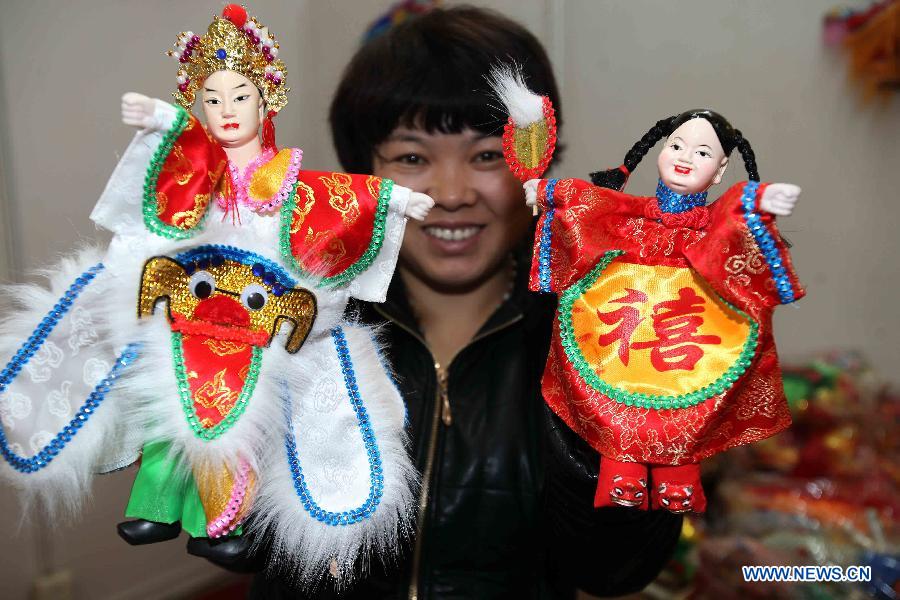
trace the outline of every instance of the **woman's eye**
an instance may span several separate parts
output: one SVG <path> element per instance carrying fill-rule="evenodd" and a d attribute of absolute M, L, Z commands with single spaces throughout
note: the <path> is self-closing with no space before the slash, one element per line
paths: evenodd
<path fill-rule="evenodd" d="M 241 95 L 236 98 L 235 101 L 241 102 L 246 100 L 250 98 L 250 96 L 248 95 Z"/>
<path fill-rule="evenodd" d="M 201 300 L 205 299 L 211 296 L 215 289 L 215 280 L 212 274 L 206 271 L 201 270 L 194 273 L 190 278 L 189 287 L 191 294 L 195 297 Z"/>
<path fill-rule="evenodd" d="M 407 154 L 401 155 L 393 160 L 402 164 L 411 165 L 420 165 L 424 163 L 424 158 L 419 155 L 410 153 L 411 154 Z"/>
<path fill-rule="evenodd" d="M 206 103 L 212 105 L 214 105 L 219 104 L 219 100 L 214 98 L 210 99 L 205 100 Z"/>
<path fill-rule="evenodd" d="M 485 151 L 480 153 L 476 156 L 475 160 L 479 162 L 489 162 L 499 160 L 503 158 L 502 152 L 496 151 Z"/>
<path fill-rule="evenodd" d="M 671 146 L 672 149 L 676 151 L 681 149 L 681 146 L 677 143 L 672 143 Z"/>
<path fill-rule="evenodd" d="M 710 152 L 700 150 L 702 151 L 698 151 L 698 154 L 702 157 L 707 158 L 711 156 Z"/>

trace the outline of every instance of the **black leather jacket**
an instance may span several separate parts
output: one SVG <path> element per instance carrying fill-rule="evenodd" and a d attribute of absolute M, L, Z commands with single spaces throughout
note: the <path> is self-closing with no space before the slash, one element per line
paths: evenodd
<path fill-rule="evenodd" d="M 640 590 L 656 576 L 672 553 L 681 529 L 681 518 L 667 513 L 615 508 L 596 510 L 592 506 L 599 456 L 546 408 L 540 393 L 540 378 L 546 361 L 555 299 L 527 292 L 527 268 L 519 268 L 513 294 L 498 309 L 469 344 L 458 353 L 441 377 L 418 329 L 396 276 L 386 303 L 358 307 L 361 321 L 386 324 L 381 331 L 408 408 L 411 449 L 424 484 L 419 497 L 418 534 L 408 541 L 399 566 L 372 565 L 372 574 L 342 598 L 573 598 L 576 586 L 596 595 L 620 595 Z M 254 581 L 251 598 L 296 598 L 281 581 L 260 576 Z M 320 590 L 316 597 L 331 597 L 331 590 Z"/>

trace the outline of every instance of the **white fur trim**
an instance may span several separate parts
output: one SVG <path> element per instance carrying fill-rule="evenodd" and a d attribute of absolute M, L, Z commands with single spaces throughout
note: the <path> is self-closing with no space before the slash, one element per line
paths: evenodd
<path fill-rule="evenodd" d="M 13 452 L 25 458 L 32 458 L 69 424 L 101 379 L 107 377 L 122 349 L 110 341 L 103 300 L 107 296 L 113 279 L 107 270 L 102 270 L 86 285 L 44 341 L 42 346 L 0 396 L 0 415 L 7 440 Z M 26 508 L 37 495 L 52 515 L 60 511 L 68 515 L 75 513 L 88 493 L 92 474 L 107 465 L 127 463 L 136 457 L 137 442 L 122 425 L 122 406 L 124 401 L 118 386 L 114 385 L 85 423 L 48 465 L 33 473 L 20 473 L 0 458 L 0 477 L 19 489 Z M 10 297 L 15 309 L 0 326 L 0 358 L 5 364 L 19 349 L 75 280 L 101 261 L 97 248 L 89 248 L 40 273 L 49 279 L 50 290 L 36 285 L 9 286 L 2 291 Z M 120 382 L 135 370 L 133 364 L 121 371 Z"/>
<path fill-rule="evenodd" d="M 283 440 L 272 444 L 272 452 L 260 477 L 260 494 L 254 506 L 254 529 L 273 538 L 273 562 L 270 566 L 306 587 L 314 587 L 328 572 L 333 560 L 339 567 L 338 587 L 344 587 L 355 577 L 366 571 L 374 552 L 381 560 L 388 561 L 395 556 L 400 539 L 410 533 L 417 476 L 407 452 L 404 428 L 405 411 L 401 397 L 382 366 L 371 330 L 346 323 L 343 327 L 361 396 L 376 439 L 384 476 L 383 496 L 372 514 L 352 525 L 328 525 L 313 518 L 303 505 L 296 492 Z M 298 457 L 308 488 L 317 504 L 326 511 L 341 512 L 361 507 L 369 492 L 369 464 L 357 419 L 348 396 L 334 343 L 331 339 L 302 347 L 303 368 L 288 370 L 284 383 L 291 392 L 292 418 Z"/>

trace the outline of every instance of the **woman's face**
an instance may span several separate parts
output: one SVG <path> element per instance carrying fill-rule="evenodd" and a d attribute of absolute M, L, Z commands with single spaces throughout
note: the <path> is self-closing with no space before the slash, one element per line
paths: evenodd
<path fill-rule="evenodd" d="M 660 178 L 667 187 L 681 194 L 691 194 L 705 191 L 711 186 L 720 182 L 728 163 L 728 159 L 711 124 L 704 118 L 692 118 L 681 125 L 669 136 L 658 158 L 657 164 Z"/>
<path fill-rule="evenodd" d="M 224 70 L 213 73 L 204 81 L 202 95 L 203 108 L 208 129 L 210 133 L 223 147 L 230 148 L 242 147 L 256 137 L 263 117 L 263 101 L 257 88 L 249 79 L 235 72 Z"/>
<path fill-rule="evenodd" d="M 508 254 L 527 232 L 531 221 L 531 211 L 525 206 L 522 185 L 508 169 L 502 154 L 502 139 L 469 129 L 457 134 L 428 133 L 422 129 L 399 127 L 375 150 L 374 173 L 417 191 L 429 194 L 436 204 L 423 222 L 409 221 L 400 254 L 400 266 L 433 289 L 449 292 L 462 292 L 476 287 L 505 266 Z"/>

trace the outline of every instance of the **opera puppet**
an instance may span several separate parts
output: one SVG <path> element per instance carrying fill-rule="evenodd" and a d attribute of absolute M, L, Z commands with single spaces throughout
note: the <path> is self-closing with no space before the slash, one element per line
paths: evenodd
<path fill-rule="evenodd" d="M 273 540 L 273 559 L 310 586 L 328 571 L 348 582 L 373 551 L 390 555 L 410 515 L 416 475 L 405 450 L 405 407 L 381 358 L 374 332 L 343 318 L 349 297 L 381 302 L 394 269 L 407 217 L 424 218 L 434 201 L 375 176 L 303 171 L 300 149 L 275 147 L 273 116 L 287 104 L 286 70 L 273 35 L 239 6 L 229 5 L 203 35 L 182 32 L 170 54 L 178 61 L 176 105 L 132 93 L 123 96 L 122 120 L 140 128 L 115 170 L 91 217 L 115 235 L 106 251 L 83 251 L 50 272 L 51 290 L 22 285 L 10 291 L 19 305 L 4 325 L 0 354 L 12 357 L 0 376 L 0 447 L 2 476 L 29 496 L 40 496 L 50 509 L 77 509 L 88 490 L 92 474 L 118 469 L 141 460 L 120 533 L 132 545 L 162 541 L 187 531 L 193 553 L 213 556 L 250 527 Z M 197 95 L 202 103 L 205 127 L 190 112 Z"/>
<path fill-rule="evenodd" d="M 629 151 L 621 168 L 592 174 L 592 183 L 576 179 L 539 179 L 552 148 L 546 100 L 530 93 L 514 72 L 498 73 L 493 85 L 512 114 L 506 130 L 506 155 L 512 169 L 525 178 L 526 202 L 540 208 L 530 280 L 531 290 L 557 294 L 559 303 L 541 389 L 548 406 L 601 455 L 595 505 L 703 512 L 707 503 L 700 482 L 699 461 L 724 450 L 771 436 L 790 425 L 772 330 L 772 313 L 776 305 L 794 302 L 803 296 L 785 243 L 775 225 L 775 215 L 790 215 L 801 189 L 791 184 L 760 183 L 752 147 L 722 116 L 708 109 L 694 110 L 661 120 Z M 659 180 L 655 196 L 635 196 L 621 192 L 628 177 L 646 153 L 660 140 L 665 141 L 657 161 Z M 736 184 L 707 207 L 708 188 L 720 182 L 735 147 L 741 155 L 750 180 Z"/>

